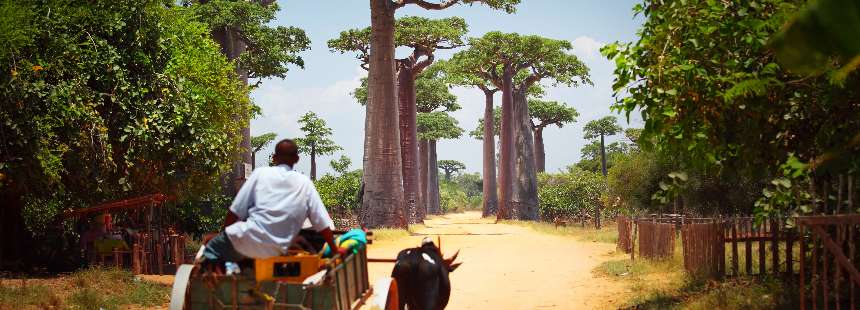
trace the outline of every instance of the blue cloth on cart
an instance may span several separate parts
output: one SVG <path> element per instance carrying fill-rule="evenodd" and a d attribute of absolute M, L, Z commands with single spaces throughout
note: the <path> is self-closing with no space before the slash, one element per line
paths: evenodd
<path fill-rule="evenodd" d="M 357 253 L 359 249 L 367 244 L 367 236 L 365 231 L 356 228 L 348 231 L 344 234 L 337 238 L 336 237 L 336 242 L 340 248 L 342 248 L 353 253 Z M 331 249 L 330 249 L 326 243 L 323 250 L 323 257 L 329 257 L 333 256 Z"/>

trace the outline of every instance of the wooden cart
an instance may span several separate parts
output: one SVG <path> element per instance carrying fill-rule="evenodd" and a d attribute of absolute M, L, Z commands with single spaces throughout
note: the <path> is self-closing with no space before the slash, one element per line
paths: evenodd
<path fill-rule="evenodd" d="M 262 276 L 258 273 L 244 271 L 240 276 L 229 276 L 204 271 L 197 265 L 182 265 L 177 272 L 172 292 L 170 310 L 189 309 L 304 309 L 325 310 L 334 309 L 341 310 L 358 309 L 368 301 L 375 290 L 369 284 L 366 247 L 342 259 L 336 258 L 326 262 L 320 272 L 311 277 L 305 277 L 298 264 L 310 264 L 302 260 L 294 259 L 292 263 L 283 262 L 291 257 L 285 256 L 279 266 L 272 269 L 266 268 L 267 272 L 275 272 L 274 278 L 269 275 Z M 397 285 L 393 279 L 384 279 L 376 283 L 377 295 L 374 306 L 380 309 L 397 309 Z M 292 273 L 293 278 L 287 279 L 285 273 Z M 300 273 L 302 278 L 296 278 Z"/>

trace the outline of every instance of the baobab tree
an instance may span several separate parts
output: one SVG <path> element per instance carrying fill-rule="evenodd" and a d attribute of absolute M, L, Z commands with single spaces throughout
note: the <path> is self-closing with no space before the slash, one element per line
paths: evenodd
<path fill-rule="evenodd" d="M 603 176 L 607 177 L 606 151 L 605 142 L 605 136 L 615 135 L 623 129 L 617 124 L 617 118 L 614 116 L 607 116 L 597 120 L 593 120 L 586 124 L 584 128 L 584 138 L 587 139 L 592 140 L 598 137 L 600 138 L 600 147 L 601 169 Z M 597 229 L 601 229 L 601 223 L 600 219 L 601 215 L 600 203 L 595 208 L 595 225 Z"/>
<path fill-rule="evenodd" d="M 271 132 L 256 136 L 251 138 L 252 158 L 251 162 L 252 164 L 252 168 L 254 168 L 256 164 L 256 154 L 262 149 L 266 147 L 276 138 L 276 134 Z"/>
<path fill-rule="evenodd" d="M 556 101 L 546 101 L 538 99 L 529 99 L 528 103 L 531 126 L 533 133 L 535 144 L 535 156 L 537 172 L 545 172 L 545 152 L 543 136 L 543 131 L 547 126 L 555 125 L 561 128 L 567 123 L 575 122 L 580 113 L 574 108 L 568 106 L 564 103 Z"/>
<path fill-rule="evenodd" d="M 527 219 L 537 219 L 538 213 L 537 188 L 537 176 L 534 155 L 534 144 L 526 98 L 530 89 L 544 79 L 551 79 L 555 85 L 561 84 L 572 86 L 591 83 L 588 77 L 588 68 L 575 56 L 568 53 L 572 48 L 570 42 L 539 37 L 497 32 L 489 32 L 480 38 L 470 38 L 469 42 L 470 48 L 454 55 L 452 62 L 464 68 L 462 70 L 475 74 L 491 82 L 502 91 L 502 107 L 500 140 L 499 191 L 500 201 L 498 217 L 502 219 L 512 218 Z"/>
<path fill-rule="evenodd" d="M 419 159 L 416 123 L 417 114 L 415 81 L 423 70 L 434 62 L 436 49 L 452 49 L 463 45 L 463 37 L 467 31 L 467 26 L 463 18 L 455 17 L 440 19 L 434 19 L 412 16 L 398 19 L 395 26 L 395 44 L 399 47 L 409 47 L 412 51 L 407 57 L 396 60 L 399 118 L 401 154 L 404 198 L 406 202 L 405 209 L 408 222 L 414 223 L 416 219 L 417 206 L 422 204 L 419 189 Z M 366 61 L 370 40 L 370 28 L 355 29 L 342 32 L 340 37 L 328 42 L 329 47 L 338 52 L 358 52 L 357 58 Z"/>
<path fill-rule="evenodd" d="M 398 103 L 396 99 L 395 68 L 395 13 L 397 9 L 410 5 L 415 5 L 427 10 L 442 10 L 457 4 L 482 3 L 490 7 L 512 12 L 520 0 L 447 0 L 443 2 L 420 0 L 370 0 L 371 22 L 371 40 L 368 59 L 369 66 L 368 90 L 370 101 L 367 107 L 365 126 L 364 185 L 361 220 L 367 227 L 392 226 L 401 226 L 406 224 L 398 221 L 398 206 L 402 206 L 404 201 L 402 182 L 402 160 L 399 146 L 400 140 Z"/>
<path fill-rule="evenodd" d="M 466 169 L 466 165 L 461 162 L 456 160 L 439 160 L 437 163 L 438 168 L 444 172 L 446 181 L 450 181 L 453 174 Z"/>
<path fill-rule="evenodd" d="M 599 138 L 600 144 L 601 171 L 605 178 L 607 174 L 606 159 L 605 136 L 611 136 L 621 132 L 622 128 L 617 123 L 617 118 L 614 116 L 607 116 L 600 119 L 591 121 L 586 124 L 583 130 L 585 139 L 591 140 Z"/>
<path fill-rule="evenodd" d="M 310 176 L 312 180 L 316 180 L 316 157 L 319 155 L 328 155 L 343 149 L 335 144 L 331 137 L 332 132 L 331 128 L 327 127 L 325 120 L 319 117 L 313 112 L 308 112 L 300 118 L 301 130 L 305 133 L 304 137 L 294 139 L 301 153 L 306 153 L 310 158 L 311 167 Z"/>
<path fill-rule="evenodd" d="M 435 64 L 429 67 L 415 79 L 416 101 L 417 110 L 419 113 L 442 112 L 452 112 L 462 108 L 457 102 L 457 97 L 450 92 L 449 84 L 443 79 L 439 78 L 440 68 Z M 428 171 L 432 171 L 428 168 L 429 158 L 429 142 L 426 140 L 418 139 L 419 143 L 419 157 L 418 161 L 419 175 L 418 181 L 419 195 L 419 203 L 415 211 L 414 218 L 410 217 L 410 222 L 419 222 L 423 220 L 426 214 L 428 202 L 425 196 L 428 191 L 427 189 Z M 363 105 L 367 103 L 367 79 L 362 79 L 361 85 L 352 92 L 357 101 Z"/>
<path fill-rule="evenodd" d="M 431 214 L 441 214 L 439 191 L 438 172 L 439 167 L 437 159 L 438 157 L 436 147 L 437 141 L 441 139 L 457 139 L 462 135 L 463 129 L 458 126 L 458 121 L 445 112 L 432 112 L 430 113 L 419 113 L 418 118 L 418 123 L 419 139 L 426 142 L 427 147 L 425 148 L 428 155 L 427 192 L 426 196 L 428 203 L 427 212 Z"/>
<path fill-rule="evenodd" d="M 256 86 L 264 79 L 273 77 L 284 78 L 291 64 L 304 69 L 304 61 L 297 53 L 310 49 L 311 42 L 303 30 L 295 27 L 269 26 L 279 8 L 275 0 L 233 1 L 213 1 L 199 0 L 191 2 L 190 9 L 200 22 L 208 26 L 213 39 L 219 44 L 224 55 L 230 60 L 236 60 L 236 73 L 242 81 L 247 84 L 249 79 L 257 79 Z M 250 122 L 243 124 L 240 134 L 242 138 L 240 146 L 242 150 L 238 162 L 233 165 L 231 177 L 234 181 L 228 191 L 230 195 L 235 194 L 244 180 L 245 164 L 254 166 L 250 132 Z"/>

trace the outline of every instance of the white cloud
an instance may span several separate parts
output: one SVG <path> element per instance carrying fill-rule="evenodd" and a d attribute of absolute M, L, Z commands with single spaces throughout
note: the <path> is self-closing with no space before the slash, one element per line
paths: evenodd
<path fill-rule="evenodd" d="M 589 60 L 593 60 L 596 58 L 602 57 L 600 54 L 600 48 L 606 44 L 596 40 L 588 36 L 579 36 L 572 41 L 573 49 L 574 54 L 582 58 Z"/>

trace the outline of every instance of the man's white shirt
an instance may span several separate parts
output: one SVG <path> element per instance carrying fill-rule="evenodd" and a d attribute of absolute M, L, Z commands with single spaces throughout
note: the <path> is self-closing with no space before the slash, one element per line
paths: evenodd
<path fill-rule="evenodd" d="M 306 176 L 293 170 L 287 164 L 273 167 L 262 167 L 255 169 L 239 190 L 229 210 L 239 217 L 239 221 L 227 227 L 225 231 L 233 246 L 240 254 L 253 258 L 265 258 L 284 254 L 307 219 L 310 223 L 313 230 L 320 231 L 326 228 L 334 229 L 334 225 L 312 181 Z"/>

